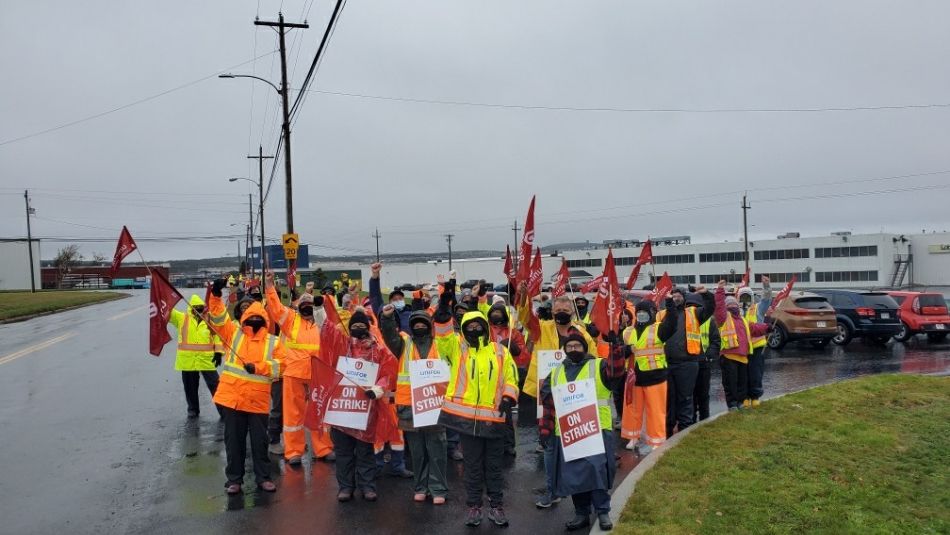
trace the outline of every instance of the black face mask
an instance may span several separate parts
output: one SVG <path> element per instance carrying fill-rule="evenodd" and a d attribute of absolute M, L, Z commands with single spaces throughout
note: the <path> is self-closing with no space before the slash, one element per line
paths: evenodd
<path fill-rule="evenodd" d="M 195 306 L 197 307 L 192 307 L 193 312 L 198 315 L 204 314 L 205 310 L 205 306 Z"/>
<path fill-rule="evenodd" d="M 480 330 L 468 330 L 464 331 L 464 336 L 466 340 L 470 346 L 477 346 L 479 342 L 482 338 L 484 334 L 484 331 L 479 329 Z"/>
<path fill-rule="evenodd" d="M 503 315 L 494 315 L 490 317 L 490 319 L 492 324 L 498 326 L 504 325 L 507 323 Z"/>
<path fill-rule="evenodd" d="M 424 326 L 417 328 L 413 328 L 412 333 L 413 338 L 423 338 L 427 337 L 430 333 L 430 329 Z"/>
<path fill-rule="evenodd" d="M 565 353 L 572 362 L 577 363 L 582 361 L 587 354 L 583 351 L 570 351 Z"/>
<path fill-rule="evenodd" d="M 306 316 L 312 316 L 313 314 L 314 307 L 311 305 L 305 305 L 298 308 L 301 315 Z"/>
<path fill-rule="evenodd" d="M 579 316 L 582 317 L 585 315 L 588 307 L 588 305 L 577 305 L 577 308 Z"/>
<path fill-rule="evenodd" d="M 353 328 L 350 330 L 351 336 L 359 340 L 364 340 L 369 338 L 370 334 L 368 329 L 364 328 Z"/>
<path fill-rule="evenodd" d="M 263 318 L 258 318 L 250 318 L 244 322 L 244 325 L 251 328 L 254 333 L 256 333 L 265 326 L 266 322 Z"/>
<path fill-rule="evenodd" d="M 570 324 L 571 320 L 571 314 L 567 312 L 558 312 L 553 315 L 555 322 L 560 325 L 566 325 Z"/>

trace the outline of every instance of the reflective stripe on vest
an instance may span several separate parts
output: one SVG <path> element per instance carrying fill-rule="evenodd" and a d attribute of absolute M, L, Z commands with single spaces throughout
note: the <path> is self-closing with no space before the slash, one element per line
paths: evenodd
<path fill-rule="evenodd" d="M 273 353 L 276 341 L 274 336 L 268 335 L 267 348 L 263 360 L 269 363 L 271 371 L 270 377 L 248 373 L 237 361 L 238 352 L 243 340 L 244 335 L 243 331 L 238 331 L 233 340 L 230 354 L 227 362 L 222 365 L 222 375 L 230 375 L 251 382 L 269 384 L 278 378 L 279 374 L 279 370 L 273 358 Z"/>
<path fill-rule="evenodd" d="M 298 313 L 294 318 L 294 322 L 291 328 L 291 332 L 288 336 L 282 331 L 280 337 L 281 343 L 288 349 L 297 349 L 307 351 L 314 351 L 319 350 L 319 343 L 312 344 L 310 343 L 298 343 L 296 341 L 299 336 L 301 325 L 301 318 Z"/>
<path fill-rule="evenodd" d="M 503 395 L 507 395 L 513 399 L 517 399 L 517 390 L 506 385 L 504 362 L 504 347 L 494 342 L 496 362 L 499 372 L 496 382 L 495 394 L 489 407 L 473 405 L 464 402 L 469 386 L 468 368 L 469 354 L 469 347 L 467 343 L 462 343 L 454 391 L 452 396 L 446 396 L 441 410 L 461 417 L 483 421 L 504 422 L 505 418 L 503 414 L 499 413 L 496 409 L 500 404 Z M 476 371 L 473 366 L 472 373 Z"/>
<path fill-rule="evenodd" d="M 730 349 L 737 348 L 739 344 L 738 334 L 736 329 L 735 320 L 732 314 L 727 314 L 727 319 L 724 325 L 720 327 L 721 347 L 723 349 Z M 741 319 L 747 334 L 747 340 L 751 340 L 751 332 L 748 324 L 743 317 Z M 752 347 L 750 342 L 750 352 Z"/>
<path fill-rule="evenodd" d="M 410 382 L 409 362 L 421 359 L 418 348 L 413 342 L 410 336 L 400 332 L 400 336 L 403 338 L 404 348 L 400 361 L 400 366 L 397 378 L 397 386 L 401 384 L 408 386 Z M 434 340 L 433 340 L 426 359 L 438 359 L 439 357 L 437 348 Z"/>
<path fill-rule="evenodd" d="M 573 381 L 578 381 L 593 378 L 595 381 L 595 388 L 597 399 L 598 413 L 598 417 L 601 430 L 612 430 L 612 416 L 610 404 L 611 391 L 603 384 L 599 371 L 600 367 L 600 362 L 604 359 L 594 358 L 589 360 Z M 565 369 L 564 364 L 560 364 L 551 374 L 551 385 L 552 391 L 556 385 L 568 382 Z M 558 418 L 555 418 L 555 435 L 560 437 L 560 431 Z"/>
<path fill-rule="evenodd" d="M 212 352 L 215 348 L 213 343 L 199 344 L 201 343 L 191 343 L 189 339 L 189 330 L 192 319 L 188 313 L 185 313 L 179 333 L 180 340 L 178 344 L 178 350 L 183 351 L 197 351 Z"/>
<path fill-rule="evenodd" d="M 643 333 L 638 335 L 635 327 L 630 328 L 627 344 L 633 347 L 635 364 L 637 369 L 643 371 L 648 371 L 667 368 L 667 362 L 664 349 L 664 343 L 659 339 L 658 334 L 659 323 L 654 323 L 646 328 Z"/>
<path fill-rule="evenodd" d="M 701 330 L 694 306 L 684 307 L 686 339 L 686 345 L 687 353 L 693 355 L 698 355 L 702 353 L 701 344 Z M 658 313 L 656 323 L 661 323 L 666 314 L 665 308 Z"/>
<path fill-rule="evenodd" d="M 758 304 L 751 304 L 744 317 L 747 325 L 758 323 Z M 752 336 L 750 331 L 750 340 L 751 348 L 756 349 L 764 347 L 767 343 L 767 339 L 766 336 Z"/>
<path fill-rule="evenodd" d="M 705 353 L 709 346 L 709 333 L 711 318 L 704 322 L 701 326 L 700 330 L 701 336 L 701 348 L 703 353 Z"/>

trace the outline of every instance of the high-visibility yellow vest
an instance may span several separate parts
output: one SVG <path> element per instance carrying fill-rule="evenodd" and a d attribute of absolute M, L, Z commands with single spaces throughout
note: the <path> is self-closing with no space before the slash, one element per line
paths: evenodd
<path fill-rule="evenodd" d="M 219 339 L 210 330 L 206 322 L 199 322 L 191 312 L 183 312 L 173 309 L 170 316 L 170 323 L 176 327 L 177 335 L 177 347 L 175 369 L 181 371 L 209 371 L 215 369 L 212 359 L 214 352 L 221 351 Z"/>
<path fill-rule="evenodd" d="M 720 327 L 721 347 L 723 349 L 731 349 L 739 347 L 739 340 L 735 320 L 731 314 L 727 314 L 727 321 Z M 751 332 L 748 323 L 745 318 L 741 318 L 743 326 L 747 335 L 747 339 L 751 341 Z M 750 353 L 752 348 L 750 343 Z"/>
<path fill-rule="evenodd" d="M 610 405 L 610 401 L 611 391 L 602 381 L 600 374 L 600 362 L 604 360 L 600 358 L 594 358 L 587 361 L 587 363 L 580 371 L 574 381 L 579 381 L 588 379 L 592 377 L 595 379 L 595 385 L 598 409 L 598 416 L 601 431 L 612 429 L 612 415 Z M 556 385 L 567 383 L 566 373 L 563 363 L 551 372 L 551 384 L 552 390 Z M 555 418 L 555 435 L 560 436 L 560 431 L 558 418 Z"/>
<path fill-rule="evenodd" d="M 710 325 L 712 317 L 705 322 L 701 326 L 700 330 L 701 336 L 701 348 L 703 353 L 705 353 L 709 347 L 709 333 Z"/>
<path fill-rule="evenodd" d="M 685 315 L 686 345 L 687 353 L 691 355 L 698 355 L 702 353 L 701 342 L 701 331 L 699 322 L 696 314 L 695 307 L 685 307 L 683 311 Z M 661 323 L 666 314 L 666 309 L 659 311 L 657 317 L 657 324 Z"/>
<path fill-rule="evenodd" d="M 633 348 L 634 358 L 637 371 L 649 371 L 668 368 L 664 348 L 664 344 L 658 336 L 659 322 L 649 325 L 639 336 L 635 327 L 627 328 L 626 343 Z"/>
<path fill-rule="evenodd" d="M 758 323 L 758 303 L 751 305 L 747 311 L 744 318 L 747 324 L 751 324 Z M 765 347 L 767 343 L 767 337 L 763 335 L 761 336 L 750 336 L 751 349 L 755 349 Z"/>
<path fill-rule="evenodd" d="M 410 336 L 404 333 L 399 333 L 403 340 L 403 351 L 399 360 L 399 368 L 397 378 L 397 384 L 395 392 L 395 403 L 398 405 L 408 406 L 412 404 L 411 395 L 411 390 L 409 362 L 422 359 L 417 346 L 413 342 Z M 438 359 L 439 355 L 434 338 L 425 359 Z"/>

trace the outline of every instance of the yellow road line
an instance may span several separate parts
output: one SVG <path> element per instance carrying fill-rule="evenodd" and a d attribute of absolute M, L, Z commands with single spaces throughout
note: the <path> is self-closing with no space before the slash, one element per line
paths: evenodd
<path fill-rule="evenodd" d="M 0 358 L 0 365 L 8 363 L 37 351 L 44 349 L 70 338 L 76 335 L 76 332 L 69 332 L 62 335 L 20 350 Z"/>
<path fill-rule="evenodd" d="M 120 319 L 125 317 L 135 312 L 143 310 L 143 308 L 141 307 L 137 307 L 133 309 L 116 315 L 109 318 L 107 320 L 112 321 Z"/>

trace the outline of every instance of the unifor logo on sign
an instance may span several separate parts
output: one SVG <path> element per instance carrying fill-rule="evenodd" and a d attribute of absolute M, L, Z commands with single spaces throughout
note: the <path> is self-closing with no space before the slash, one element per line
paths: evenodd
<path fill-rule="evenodd" d="M 427 368 L 432 369 L 434 366 L 434 362 L 430 360 L 426 362 L 426 366 Z"/>
<path fill-rule="evenodd" d="M 573 394 L 576 390 L 576 385 L 573 383 L 569 383 L 567 386 L 569 393 Z"/>
<path fill-rule="evenodd" d="M 363 367 L 363 363 L 362 361 L 358 361 L 354 363 L 354 367 L 358 370 L 361 370 Z"/>

